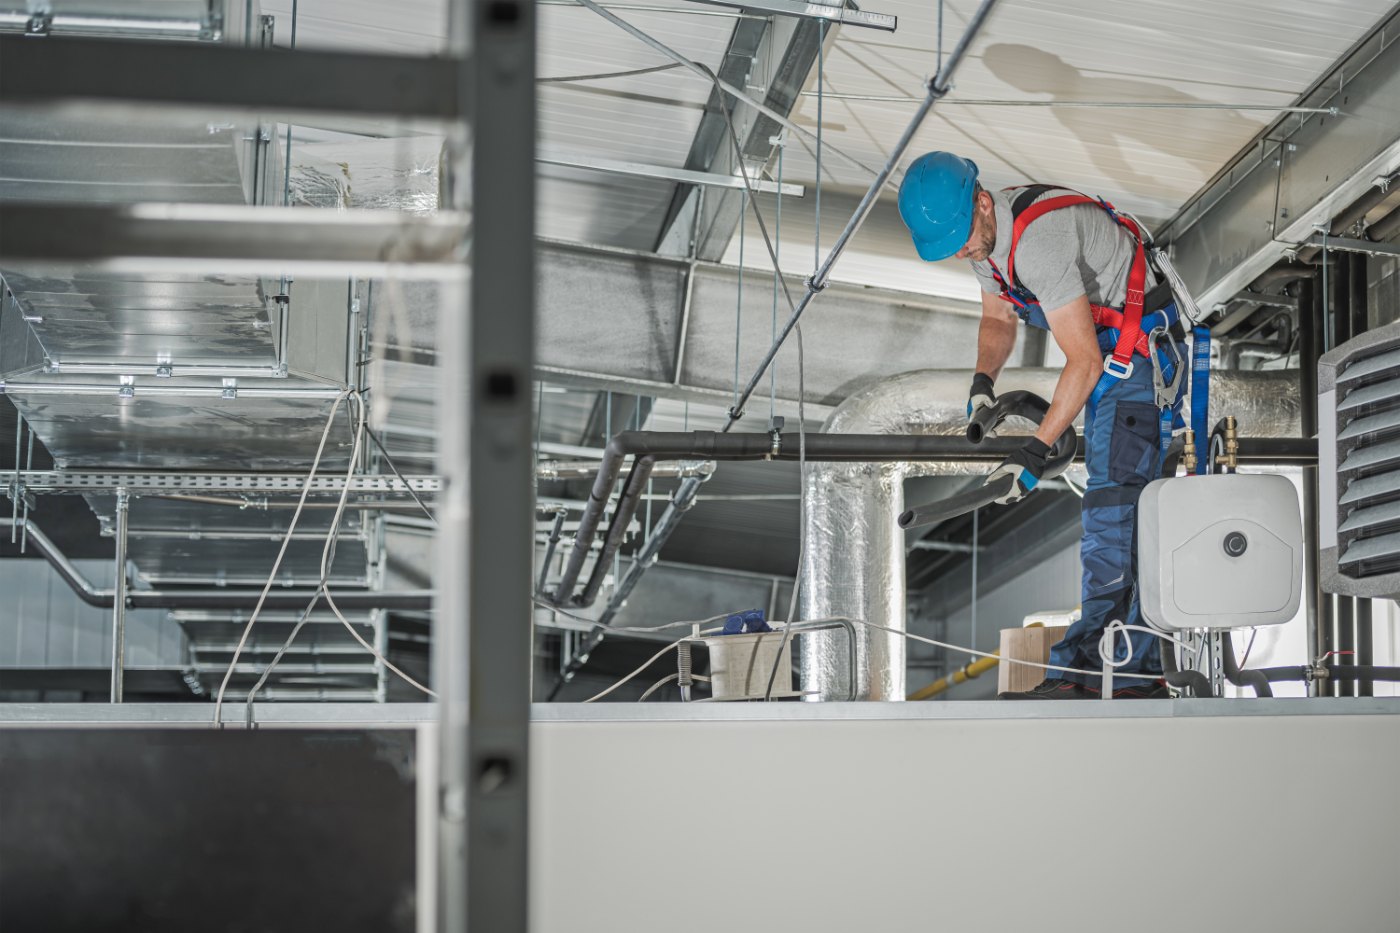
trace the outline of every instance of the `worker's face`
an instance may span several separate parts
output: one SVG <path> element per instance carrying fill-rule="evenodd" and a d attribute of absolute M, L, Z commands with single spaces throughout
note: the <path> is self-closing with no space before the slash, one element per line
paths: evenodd
<path fill-rule="evenodd" d="M 992 199 L 989 193 L 983 191 L 978 194 L 975 206 L 972 229 L 968 240 L 964 247 L 956 254 L 956 258 L 979 262 L 987 260 L 991 255 L 996 239 L 996 225 Z"/>

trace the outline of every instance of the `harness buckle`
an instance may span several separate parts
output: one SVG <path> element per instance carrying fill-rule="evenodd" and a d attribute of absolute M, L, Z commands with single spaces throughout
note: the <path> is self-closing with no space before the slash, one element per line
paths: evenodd
<path fill-rule="evenodd" d="M 1131 376 L 1135 365 L 1131 359 L 1120 364 L 1112 355 L 1107 355 L 1104 360 L 1104 372 L 1109 375 L 1119 379 L 1125 379 Z"/>
<path fill-rule="evenodd" d="M 1158 326 L 1148 334 L 1148 347 L 1153 370 L 1153 378 L 1156 403 L 1159 409 L 1167 410 L 1174 407 L 1185 379 L 1187 369 L 1184 357 L 1171 337 L 1167 326 Z M 1173 367 L 1173 376 L 1170 382 L 1166 381 L 1159 348 L 1162 343 L 1166 344 Z"/>

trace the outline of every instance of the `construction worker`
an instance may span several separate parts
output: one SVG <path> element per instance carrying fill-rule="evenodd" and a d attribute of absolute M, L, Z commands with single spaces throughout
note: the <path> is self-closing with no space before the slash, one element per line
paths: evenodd
<path fill-rule="evenodd" d="M 1137 225 L 1102 202 L 1068 190 L 1038 185 L 988 192 L 978 182 L 977 165 L 950 152 L 931 152 L 913 161 L 899 191 L 899 210 L 921 259 L 968 259 L 983 288 L 976 368 L 969 395 L 968 416 L 996 401 L 995 382 L 1015 346 L 1017 322 L 1048 329 L 1066 358 L 1048 412 L 1034 436 L 987 478 L 1014 477 L 1010 491 L 996 501 L 1010 503 L 1030 493 L 1043 476 L 1051 444 L 1085 408 L 1088 481 L 1082 504 L 1082 617 L 1051 650 L 1050 664 L 1085 672 L 1101 670 L 1100 639 L 1111 620 L 1141 626 L 1135 582 L 1135 511 L 1142 488 L 1160 475 L 1176 412 L 1154 381 L 1154 368 L 1183 369 L 1183 333 L 1166 287 L 1145 295 L 1152 281 Z M 1131 632 L 1116 639 L 1115 698 L 1167 696 L 1155 637 Z M 1099 697 L 1100 674 L 1051 671 L 1039 688 L 1005 698 L 1082 699 Z"/>

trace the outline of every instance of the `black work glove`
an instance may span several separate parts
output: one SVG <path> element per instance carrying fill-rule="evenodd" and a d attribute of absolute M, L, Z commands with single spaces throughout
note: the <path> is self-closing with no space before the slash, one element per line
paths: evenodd
<path fill-rule="evenodd" d="M 1004 495 L 995 500 L 998 504 L 1006 504 L 1017 501 L 1025 496 L 1035 488 L 1046 470 L 1048 458 L 1051 448 L 1037 438 L 1032 437 L 1024 447 L 1010 455 L 987 479 L 988 484 L 1004 476 L 1011 476 L 1015 479 L 1010 490 Z"/>
<path fill-rule="evenodd" d="M 967 417 L 970 422 L 974 415 L 983 407 L 994 405 L 996 401 L 993 378 L 984 373 L 979 372 L 974 375 L 969 394 L 969 400 L 967 406 Z M 987 436 L 991 436 L 989 431 Z"/>

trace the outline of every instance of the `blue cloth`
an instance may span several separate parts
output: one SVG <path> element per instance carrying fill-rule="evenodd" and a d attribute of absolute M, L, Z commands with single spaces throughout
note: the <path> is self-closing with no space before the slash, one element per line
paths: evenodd
<path fill-rule="evenodd" d="M 1081 551 L 1082 568 L 1081 617 L 1052 649 L 1049 664 L 1085 670 L 1102 670 L 1098 643 L 1109 621 L 1119 620 L 1129 625 L 1142 625 L 1136 587 L 1136 506 L 1144 486 L 1160 476 L 1165 451 L 1163 411 L 1156 404 L 1152 364 L 1135 353 L 1132 373 L 1126 378 L 1102 377 L 1085 409 L 1086 466 L 1089 476 L 1083 501 Z M 1115 671 L 1114 688 L 1143 685 L 1162 675 L 1158 639 L 1141 632 L 1129 633 L 1133 660 Z M 1177 322 L 1177 308 L 1172 304 L 1143 318 L 1142 332 Z M 1017 312 L 1028 326 L 1048 327 L 1041 306 L 1028 303 Z M 1120 334 L 1116 328 L 1098 328 L 1099 350 L 1107 356 L 1115 347 Z M 1098 688 L 1100 678 L 1052 671 L 1046 676 L 1074 681 Z M 1180 421 L 1181 394 L 1168 412 L 1166 425 Z M 1120 636 L 1115 649 L 1120 660 L 1127 649 Z M 1177 345 L 1182 361 L 1187 360 L 1185 346 Z M 1148 674 L 1148 678 L 1124 676 L 1129 672 Z"/>
<path fill-rule="evenodd" d="M 727 619 L 721 635 L 754 634 L 774 631 L 766 622 L 766 611 L 762 609 L 754 609 L 730 615 Z"/>
<path fill-rule="evenodd" d="M 1051 650 L 1050 664 L 1086 670 L 1100 670 L 1099 640 L 1108 622 L 1117 619 L 1129 625 L 1142 625 L 1136 588 L 1136 507 L 1143 488 L 1160 474 L 1163 454 L 1159 440 L 1159 410 L 1155 402 L 1152 366 L 1138 356 L 1132 374 L 1124 380 L 1112 379 L 1101 394 L 1096 409 L 1085 413 L 1086 461 L 1089 477 L 1083 501 L 1081 552 L 1082 567 L 1081 617 Z M 1141 685 L 1149 680 L 1123 676 L 1127 672 L 1143 673 L 1160 678 L 1161 668 L 1157 639 L 1144 633 L 1131 633 L 1132 662 L 1117 669 L 1114 687 Z M 1098 678 L 1050 671 L 1046 676 L 1076 681 L 1098 688 Z M 1116 649 L 1120 659 L 1126 649 L 1120 636 Z"/>

